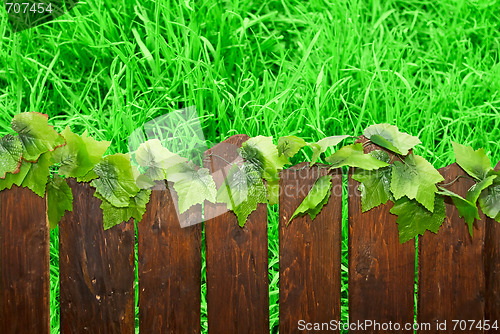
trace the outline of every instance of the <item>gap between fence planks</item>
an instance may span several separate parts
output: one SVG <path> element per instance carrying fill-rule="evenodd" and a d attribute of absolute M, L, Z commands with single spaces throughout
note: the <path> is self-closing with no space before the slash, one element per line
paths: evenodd
<path fill-rule="evenodd" d="M 201 332 L 200 318 L 201 308 L 201 241 L 202 227 L 201 223 L 193 226 L 181 227 L 181 223 L 191 220 L 189 215 L 194 215 L 197 221 L 201 221 L 201 205 L 197 205 L 178 217 L 170 191 L 162 185 L 153 190 L 147 209 L 142 221 L 138 223 L 138 261 L 139 283 L 139 323 L 140 331 L 144 333 L 196 334 Z M 178 200 L 174 191 L 174 200 Z"/>
<path fill-rule="evenodd" d="M 45 199 L 41 198 L 27 188 L 13 186 L 12 189 L 0 192 L 0 332 L 5 333 L 29 333 L 46 334 L 50 333 L 49 300 L 50 279 L 49 274 L 49 229 L 46 217 L 46 204 Z"/>
<path fill-rule="evenodd" d="M 280 187 L 279 228 L 279 268 L 280 272 L 279 287 L 279 333 L 315 333 L 316 331 L 299 331 L 300 320 L 310 323 L 329 323 L 333 320 L 340 321 L 341 281 L 341 239 L 342 209 L 342 175 L 341 170 L 335 170 L 332 179 L 332 196 L 313 222 L 308 215 L 297 217 L 287 226 L 288 221 L 295 211 L 309 192 L 315 182 L 319 177 L 327 174 L 328 168 L 308 167 L 309 163 L 303 163 L 281 172 Z M 340 331 L 328 331 L 334 333 L 340 333 Z"/>
<path fill-rule="evenodd" d="M 208 220 L 205 225 L 208 325 L 208 333 L 213 334 L 262 334 L 269 333 L 269 296 L 268 263 L 267 215 L 267 204 L 258 204 L 257 210 L 249 216 L 244 227 L 239 227 L 237 219 L 233 212 L 226 212 L 226 204 L 219 204 L 215 205 L 207 202 L 205 206 L 207 217 L 216 217 Z M 231 162 L 238 158 L 237 148 L 250 137 L 243 135 L 236 135 L 208 150 L 205 155 L 204 164 L 214 175 L 215 184 L 220 187 L 230 167 L 227 162 Z"/>
<path fill-rule="evenodd" d="M 59 225 L 60 258 L 60 283 L 61 333 L 66 334 L 90 333 L 94 334 L 130 334 L 135 332 L 135 293 L 134 286 L 135 276 L 134 272 L 135 264 L 134 248 L 135 238 L 134 221 L 129 221 L 104 231 L 103 226 L 102 211 L 100 207 L 101 201 L 93 196 L 95 190 L 87 183 L 77 183 L 75 179 L 70 179 L 69 183 L 74 197 L 74 205 L 73 212 L 67 212 Z"/>
<path fill-rule="evenodd" d="M 399 234 L 396 222 L 397 217 L 389 212 L 393 204 L 382 205 L 362 214 L 359 186 L 359 182 L 352 179 L 349 174 L 349 198 L 348 202 L 349 238 L 348 246 L 349 256 L 349 321 L 353 323 L 358 321 L 362 323 L 366 320 L 375 321 L 379 323 L 399 323 L 402 327 L 407 323 L 413 323 L 414 315 L 415 254 L 415 241 L 409 241 L 403 244 L 399 243 Z M 372 327 L 349 331 L 351 333 L 387 333 L 383 330 Z M 365 149 L 365 153 L 381 148 L 370 143 Z M 413 330 L 407 331 L 402 330 L 397 333 L 413 333 Z M 360 142 L 365 143 L 367 138 L 362 137 Z"/>

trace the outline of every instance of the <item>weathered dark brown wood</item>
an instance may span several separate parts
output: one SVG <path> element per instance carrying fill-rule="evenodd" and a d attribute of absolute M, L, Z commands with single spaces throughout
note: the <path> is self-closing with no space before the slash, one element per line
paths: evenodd
<path fill-rule="evenodd" d="M 360 193 L 358 189 L 360 183 L 349 177 L 349 234 L 348 248 L 349 252 L 349 319 L 351 323 L 356 322 L 363 323 L 367 320 L 381 324 L 398 324 L 403 328 L 406 323 L 412 323 L 414 318 L 415 251 L 415 241 L 409 241 L 403 244 L 399 243 L 399 234 L 396 222 L 396 217 L 389 212 L 393 204 L 382 205 L 362 214 Z M 352 333 L 387 333 L 387 331 L 380 328 L 371 327 L 349 331 Z M 365 147 L 365 153 L 380 148 L 372 144 Z M 413 333 L 413 330 L 402 330 L 397 333 Z"/>
<path fill-rule="evenodd" d="M 208 203 L 206 207 L 207 215 L 214 218 L 207 221 L 205 227 L 207 284 L 208 332 L 212 334 L 252 334 L 262 334 L 269 333 L 269 311 L 267 217 L 267 209 L 265 204 L 259 204 L 257 209 L 248 218 L 244 227 L 240 228 L 234 213 L 228 212 L 225 204 L 212 205 Z M 205 166 L 213 172 L 221 171 L 228 166 L 224 160 L 231 161 L 237 157 L 236 148 L 249 138 L 244 135 L 236 135 L 207 151 Z M 215 173 L 214 178 L 217 186 L 220 186 L 224 178 L 224 173 Z"/>
<path fill-rule="evenodd" d="M 490 320 L 490 324 L 494 324 L 496 322 L 499 327 L 500 325 L 500 224 L 494 220 L 487 218 L 486 223 L 485 256 L 485 276 L 486 280 L 485 285 L 485 319 Z M 484 332 L 489 334 L 498 333 L 498 329 L 489 328 L 490 330 Z M 500 163 L 496 166 L 496 170 L 500 170 Z"/>
<path fill-rule="evenodd" d="M 342 174 L 340 169 L 332 177 L 332 195 L 318 216 L 312 222 L 309 216 L 297 217 L 287 226 L 288 221 L 313 186 L 315 180 L 327 173 L 329 169 L 316 167 L 309 168 L 306 162 L 283 171 L 280 180 L 279 231 L 280 265 L 279 314 L 279 333 L 317 333 L 317 330 L 305 331 L 298 325 L 300 320 L 311 323 L 328 323 L 332 320 L 340 321 L 341 279 L 341 235 L 342 213 Z M 341 333 L 332 329 L 331 333 Z"/>
<path fill-rule="evenodd" d="M 50 333 L 49 300 L 50 279 L 49 274 L 49 230 L 46 218 L 46 207 L 45 200 L 32 192 L 27 188 L 20 188 L 15 186 L 10 190 L 0 191 L 0 333 L 35 333 L 45 334 Z"/>
<path fill-rule="evenodd" d="M 76 334 L 80 333 L 125 334 L 135 332 L 135 326 L 134 255 L 135 234 L 133 221 L 123 223 L 108 230 L 104 231 L 103 227 L 102 212 L 100 208 L 101 201 L 93 196 L 95 190 L 87 183 L 76 183 L 73 178 L 70 182 L 74 198 L 74 207 L 73 212 L 67 212 L 60 225 L 59 235 L 60 249 L 60 314 L 61 333 Z"/>
<path fill-rule="evenodd" d="M 202 228 L 201 224 L 181 228 L 170 190 L 153 190 L 143 221 L 138 223 L 138 261 L 139 283 L 139 326 L 141 333 L 167 333 L 176 334 L 201 333 L 200 318 L 201 290 L 201 238 Z M 180 216 L 181 222 L 185 221 L 189 215 L 197 215 L 197 221 L 201 221 L 201 205 L 198 205 Z"/>
<path fill-rule="evenodd" d="M 447 198 L 446 211 L 447 217 L 437 234 L 428 231 L 419 238 L 418 305 L 417 315 L 419 323 L 432 323 L 431 331 L 422 330 L 421 333 L 465 333 L 458 327 L 454 330 L 453 320 L 482 321 L 484 317 L 485 301 L 485 276 L 483 260 L 483 256 L 485 237 L 485 220 L 483 215 L 481 221 L 477 221 L 471 238 L 465 221 L 459 215 L 455 206 Z M 467 175 L 458 165 L 454 164 L 440 169 L 440 173 L 444 176 L 446 182 L 454 181 L 458 175 Z M 473 183 L 470 179 L 460 178 L 448 188 L 452 191 L 465 197 L 467 191 Z M 483 333 L 481 329 L 467 327 L 467 333 Z M 436 324 L 446 322 L 446 330 L 439 330 Z"/>

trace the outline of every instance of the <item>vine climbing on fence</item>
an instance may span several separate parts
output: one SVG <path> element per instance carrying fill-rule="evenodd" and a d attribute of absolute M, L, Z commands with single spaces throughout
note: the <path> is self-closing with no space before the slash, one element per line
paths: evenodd
<path fill-rule="evenodd" d="M 314 166 L 327 149 L 337 147 L 340 143 L 358 138 L 348 135 L 334 135 L 310 144 L 297 136 L 280 137 L 275 145 L 271 137 L 258 136 L 245 141 L 239 150 L 240 161 L 232 164 L 221 186 L 217 188 L 210 171 L 167 149 L 158 138 L 143 142 L 134 153 L 105 155 L 111 142 L 94 140 L 86 132 L 79 136 L 68 127 L 58 134 L 48 123 L 48 115 L 31 112 L 15 115 L 11 123 L 12 133 L 0 138 L 0 191 L 10 189 L 13 185 L 30 188 L 36 195 L 47 198 L 47 215 L 51 228 L 56 227 L 66 211 L 73 211 L 73 194 L 65 179 L 74 177 L 79 182 L 89 182 L 95 189 L 95 196 L 102 201 L 104 228 L 108 229 L 132 218 L 141 221 L 153 188 L 159 182 L 163 182 L 177 193 L 179 213 L 184 213 L 194 205 L 209 202 L 226 204 L 228 209 L 235 213 L 241 228 L 259 203 L 278 204 L 280 173 L 301 150 L 312 150 L 310 166 Z M 413 148 L 421 143 L 417 137 L 399 131 L 397 127 L 387 124 L 376 124 L 364 130 L 364 142 L 357 141 L 339 148 L 332 154 L 324 158 L 325 165 L 332 172 L 317 179 L 310 191 L 290 219 L 290 224 L 296 216 L 307 215 L 314 219 L 328 201 L 332 192 L 331 177 L 334 169 L 345 167 L 353 168 L 352 178 L 359 182 L 363 213 L 390 201 L 395 203 L 390 212 L 396 216 L 401 242 L 406 242 L 428 230 L 437 233 L 445 218 L 445 197 L 449 197 L 466 223 L 472 237 L 474 221 L 480 219 L 478 205 L 486 216 L 500 222 L 500 172 L 494 170 L 484 149 L 476 150 L 452 141 L 457 163 L 475 182 L 464 197 L 450 191 L 441 174 L 424 158 L 413 153 Z M 363 147 L 369 143 L 379 148 L 366 154 Z"/>

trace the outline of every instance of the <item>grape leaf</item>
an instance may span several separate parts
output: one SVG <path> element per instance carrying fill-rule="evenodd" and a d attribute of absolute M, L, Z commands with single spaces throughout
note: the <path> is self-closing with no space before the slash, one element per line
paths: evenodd
<path fill-rule="evenodd" d="M 458 143 L 452 141 L 452 144 L 454 151 L 456 159 L 458 165 L 464 169 L 468 174 L 478 180 L 483 180 L 488 174 L 491 169 L 492 171 L 491 163 L 484 149 L 475 150 L 471 147 L 465 146 Z"/>
<path fill-rule="evenodd" d="M 54 162 L 52 155 L 53 155 L 53 152 L 47 152 L 40 155 L 37 162 L 31 164 L 30 168 L 23 181 L 22 186 L 30 189 L 40 197 L 44 197 L 47 183 L 50 175 L 50 167 Z"/>
<path fill-rule="evenodd" d="M 367 170 L 372 170 L 388 166 L 388 164 L 373 157 L 372 155 L 363 153 L 363 146 L 361 143 L 349 145 L 343 147 L 325 159 L 332 165 L 330 169 L 337 168 L 344 166 L 357 167 Z"/>
<path fill-rule="evenodd" d="M 81 137 L 71 131 L 69 127 L 66 127 L 62 134 L 67 144 L 54 150 L 54 162 L 60 164 L 58 171 L 60 175 L 63 175 L 67 178 L 71 177 L 84 178 L 102 158 L 102 156 L 107 149 L 110 143 L 108 142 L 98 142 L 89 137 Z"/>
<path fill-rule="evenodd" d="M 34 112 L 16 114 L 11 123 L 12 129 L 18 133 L 21 142 L 23 146 L 23 159 L 32 162 L 36 161 L 40 155 L 48 151 L 52 151 L 58 147 L 65 145 L 65 141 L 63 137 L 56 132 L 48 123 L 48 115 Z"/>
<path fill-rule="evenodd" d="M 140 172 L 136 166 L 132 165 L 132 169 L 135 181 L 137 186 L 141 189 L 149 189 L 155 186 L 156 183 L 147 175 Z"/>
<path fill-rule="evenodd" d="M 444 202 L 444 198 L 440 195 L 435 195 L 434 212 L 430 212 L 423 206 L 415 200 L 410 200 L 406 197 L 400 198 L 389 212 L 398 216 L 397 221 L 398 226 L 400 243 L 404 243 L 412 239 L 418 235 L 423 235 L 427 229 L 428 230 L 434 233 L 438 232 L 446 216 L 446 211 Z"/>
<path fill-rule="evenodd" d="M 496 183 L 485 189 L 481 194 L 479 198 L 479 203 L 482 210 L 485 215 L 499 222 L 500 222 L 500 184 Z"/>
<path fill-rule="evenodd" d="M 352 137 L 348 135 L 340 135 L 336 136 L 332 136 L 324 138 L 315 143 L 312 143 L 308 145 L 313 149 L 313 153 L 311 161 L 311 166 L 315 163 L 316 163 L 321 153 L 322 153 L 326 151 L 328 147 L 334 146 L 338 144 L 343 140 L 350 137 Z"/>
<path fill-rule="evenodd" d="M 0 179 L 0 191 L 4 190 L 5 189 L 11 189 L 11 188 L 14 184 L 18 186 L 22 186 L 21 185 L 24 180 L 30 169 L 32 164 L 23 160 L 19 169 L 18 173 L 15 174 L 11 173 L 7 173 L 4 179 Z"/>
<path fill-rule="evenodd" d="M 403 155 L 407 155 L 410 149 L 422 142 L 416 137 L 400 131 L 397 127 L 389 124 L 378 124 L 370 126 L 364 130 L 364 136 L 371 140 L 372 142 L 393 152 Z"/>
<path fill-rule="evenodd" d="M 95 172 L 94 170 L 90 170 L 86 175 L 82 177 L 78 177 L 77 180 L 79 182 L 89 182 L 99 177 Z"/>
<path fill-rule="evenodd" d="M 161 141 L 157 139 L 153 139 L 141 144 L 135 153 L 134 156 L 138 164 L 142 167 L 146 169 L 146 176 L 153 181 L 161 180 L 165 180 L 167 177 L 168 170 L 176 165 L 187 162 L 187 159 L 173 153 L 166 148 L 162 146 Z"/>
<path fill-rule="evenodd" d="M 331 181 L 332 177 L 331 175 L 326 175 L 317 179 L 310 191 L 296 210 L 293 214 L 289 221 L 287 225 L 297 216 L 303 216 L 308 213 L 312 221 L 327 202 L 331 195 L 331 191 L 332 185 Z"/>
<path fill-rule="evenodd" d="M 129 202 L 127 206 L 123 207 L 116 207 L 96 192 L 97 198 L 101 199 L 102 203 L 100 207 L 103 211 L 103 219 L 104 231 L 124 222 L 128 221 L 132 218 L 136 219 L 137 223 L 141 221 L 146 209 L 147 204 L 150 200 L 151 190 L 146 190 L 142 189 L 133 197 L 129 198 Z"/>
<path fill-rule="evenodd" d="M 386 151 L 380 150 L 375 150 L 368 153 L 377 159 L 387 163 L 389 164 L 391 161 L 391 159 L 389 155 Z"/>
<path fill-rule="evenodd" d="M 357 168 L 356 169 L 352 177 L 355 180 L 361 182 L 359 189 L 361 193 L 361 199 L 362 211 L 365 212 L 386 202 L 393 198 L 390 189 L 392 169 L 389 165 L 388 167 L 384 167 L 374 171 L 369 171 Z"/>
<path fill-rule="evenodd" d="M 22 145 L 18 137 L 15 137 L 11 135 L 6 135 L 2 138 L 0 138 L 0 179 L 4 179 L 7 173 L 11 173 L 15 174 L 18 172 L 21 165 L 22 152 L 23 150 Z"/>
<path fill-rule="evenodd" d="M 257 136 L 257 137 L 251 138 L 242 144 L 242 147 L 238 150 L 241 156 L 252 165 L 267 182 L 267 193 L 270 204 L 277 204 L 279 198 L 278 187 L 276 187 L 277 182 L 279 182 L 279 172 L 288 161 L 288 160 L 284 155 L 279 156 L 277 147 L 273 144 L 272 137 Z"/>
<path fill-rule="evenodd" d="M 444 180 L 441 174 L 428 162 L 424 158 L 410 153 L 405 159 L 403 163 L 397 160 L 393 165 L 391 184 L 391 190 L 396 200 L 400 199 L 401 197 L 406 196 L 410 199 L 415 199 L 420 203 L 428 210 L 432 212 L 434 209 L 434 199 L 437 189 L 436 184 Z"/>
<path fill-rule="evenodd" d="M 188 163 L 178 164 L 171 170 L 177 170 L 169 173 L 167 180 L 174 183 L 173 187 L 176 191 L 178 195 L 178 201 L 179 213 L 183 213 L 188 210 L 191 206 L 202 203 L 207 200 L 215 204 L 216 200 L 216 194 L 217 192 L 215 183 L 208 169 L 206 168 L 202 168 L 196 169 L 195 165 L 190 162 Z"/>
<path fill-rule="evenodd" d="M 92 163 L 97 164 L 102 158 L 105 153 L 109 147 L 111 143 L 110 141 L 99 141 L 95 139 L 88 135 L 87 130 L 85 130 L 81 137 L 86 146 L 89 157 Z"/>
<path fill-rule="evenodd" d="M 47 197 L 47 215 L 50 227 L 53 229 L 57 227 L 61 219 L 64 215 L 66 211 L 73 211 L 73 196 L 72 191 L 65 179 L 58 175 L 54 175 L 54 177 L 49 179 L 47 186 L 46 199 Z"/>
<path fill-rule="evenodd" d="M 497 175 L 490 175 L 481 181 L 473 185 L 468 191 L 466 197 L 467 200 L 475 204 L 477 203 L 479 197 L 483 191 L 484 190 L 493 184 L 496 179 L 497 181 Z"/>
<path fill-rule="evenodd" d="M 440 195 L 449 196 L 452 200 L 459 213 L 460 217 L 464 218 L 465 222 L 467 223 L 470 235 L 473 236 L 473 224 L 476 219 L 480 220 L 479 212 L 476 203 L 468 200 L 457 194 L 442 187 L 440 187 L 440 191 L 436 193 Z"/>
<path fill-rule="evenodd" d="M 306 146 L 307 144 L 304 139 L 300 138 L 296 136 L 286 136 L 278 138 L 278 146 L 277 144 L 278 151 L 278 155 L 281 157 L 283 154 L 287 159 L 296 155 L 302 147 Z"/>
<path fill-rule="evenodd" d="M 227 176 L 217 193 L 217 202 L 227 204 L 227 208 L 235 213 L 238 219 L 239 226 L 243 227 L 249 215 L 257 209 L 258 203 L 265 203 L 267 202 L 265 186 L 258 172 L 246 163 L 241 168 L 234 164 L 229 171 Z"/>
<path fill-rule="evenodd" d="M 107 156 L 96 165 L 93 170 L 100 177 L 92 181 L 91 185 L 96 188 L 96 192 L 116 207 L 128 207 L 130 197 L 134 197 L 140 190 L 136 185 L 132 170 L 130 163 L 130 159 L 129 155 L 123 154 L 116 154 Z"/>

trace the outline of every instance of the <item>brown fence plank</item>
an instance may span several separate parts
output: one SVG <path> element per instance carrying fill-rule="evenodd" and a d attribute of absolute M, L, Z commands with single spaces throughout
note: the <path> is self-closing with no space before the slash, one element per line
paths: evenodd
<path fill-rule="evenodd" d="M 269 333 L 268 243 L 267 238 L 267 209 L 265 204 L 259 204 L 257 210 L 250 215 L 244 227 L 240 228 L 233 212 L 227 212 L 207 221 L 205 225 L 207 285 L 208 331 L 212 334 L 232 334 L 236 333 L 255 334 Z M 228 166 L 225 161 L 232 161 L 237 155 L 236 149 L 249 137 L 243 135 L 234 136 L 210 149 L 205 160 L 205 166 L 213 172 L 219 171 Z M 226 205 L 206 204 L 207 215 L 212 216 L 217 213 L 226 211 Z M 217 187 L 221 185 L 224 176 L 216 175 L 214 177 Z"/>
<path fill-rule="evenodd" d="M 38 333 L 43 334 L 50 333 L 49 302 L 49 230 L 46 218 L 46 205 L 44 200 L 26 188 L 20 188 L 15 186 L 10 190 L 0 191 L 0 332 L 5 333 Z"/>
<path fill-rule="evenodd" d="M 349 234 L 349 241 L 348 245 L 349 253 L 349 319 L 351 323 L 370 321 L 381 324 L 396 323 L 403 327 L 407 323 L 412 323 L 414 318 L 415 251 L 415 244 L 412 240 L 400 245 L 399 234 L 396 222 L 396 217 L 389 212 L 393 204 L 388 204 L 377 207 L 362 214 L 360 195 L 358 188 L 359 183 L 349 176 Z M 372 327 L 350 330 L 350 333 L 388 333 L 385 329 Z M 378 148 L 373 145 L 368 145 L 365 149 L 365 153 Z M 413 330 L 407 331 L 402 330 L 397 333 L 413 333 Z"/>
<path fill-rule="evenodd" d="M 60 302 L 61 316 L 60 320 L 62 333 L 100 333 L 104 334 L 121 333 L 134 333 L 135 329 L 134 254 L 135 231 L 133 221 L 123 223 L 104 232 L 102 218 L 101 201 L 93 196 L 95 190 L 87 183 L 77 184 L 73 178 L 70 182 L 74 198 L 74 207 L 73 212 L 68 212 L 61 222 L 59 231 L 60 253 Z"/>
<path fill-rule="evenodd" d="M 181 228 L 174 204 L 169 190 L 153 190 L 145 215 L 138 225 L 138 261 L 139 283 L 139 325 L 141 333 L 168 333 L 177 334 L 201 332 L 200 319 L 201 289 L 201 224 Z M 201 222 L 201 204 L 181 216 L 181 221 L 189 214 L 197 215 Z"/>
<path fill-rule="evenodd" d="M 309 323 L 328 323 L 332 320 L 340 321 L 341 279 L 341 235 L 342 213 L 342 174 L 339 169 L 332 179 L 332 195 L 318 216 L 312 222 L 309 216 L 297 217 L 287 226 L 288 221 L 310 190 L 317 178 L 326 174 L 328 170 L 324 168 L 313 167 L 309 168 L 307 162 L 283 171 L 279 182 L 281 190 L 279 212 L 280 283 L 279 296 L 280 305 L 279 312 L 279 333 L 317 333 L 317 330 L 303 331 L 304 323 L 299 323 L 300 320 Z M 327 332 L 341 333 L 333 330 Z"/>
<path fill-rule="evenodd" d="M 486 277 L 485 296 L 485 319 L 490 320 L 490 324 L 496 323 L 500 327 L 500 224 L 492 219 L 486 218 L 486 225 L 485 256 L 485 273 Z M 498 329 L 489 328 L 490 330 L 484 332 L 491 334 L 498 333 Z M 496 166 L 496 170 L 500 170 L 500 163 Z"/>
<path fill-rule="evenodd" d="M 436 235 L 428 231 L 419 238 L 418 309 L 417 314 L 419 323 L 432 323 L 432 331 L 421 330 L 420 333 L 465 333 L 458 327 L 454 329 L 453 320 L 474 320 L 478 321 L 484 319 L 485 295 L 485 278 L 483 258 L 485 235 L 484 216 L 474 229 L 473 239 L 469 233 L 468 228 L 464 220 L 460 218 L 457 210 L 451 202 L 447 202 L 446 207 L 447 218 Z M 454 164 L 440 169 L 447 183 L 455 180 L 458 175 L 467 175 L 458 165 Z M 467 191 L 473 183 L 470 179 L 461 178 L 451 185 L 449 189 L 465 197 Z M 479 329 L 467 327 L 466 333 L 484 333 Z M 438 321 L 441 325 L 446 320 L 446 330 L 439 330 L 436 325 Z"/>

